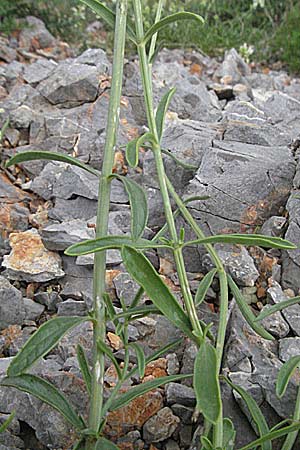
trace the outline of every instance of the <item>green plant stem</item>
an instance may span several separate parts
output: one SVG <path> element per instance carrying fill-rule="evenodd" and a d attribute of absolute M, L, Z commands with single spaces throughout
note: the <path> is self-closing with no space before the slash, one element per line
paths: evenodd
<path fill-rule="evenodd" d="M 228 302 L 228 287 L 226 273 L 223 265 L 218 255 L 213 246 L 209 244 L 205 246 L 209 253 L 218 271 L 220 284 L 220 316 L 217 340 L 216 346 L 218 370 L 220 372 L 224 348 L 227 322 Z M 175 201 L 185 219 L 199 238 L 204 238 L 205 236 L 193 217 L 180 197 L 176 192 L 172 184 L 168 178 L 167 183 L 168 189 Z M 223 435 L 223 415 L 221 411 L 220 416 L 214 428 L 214 443 L 215 447 L 222 447 Z"/>
<path fill-rule="evenodd" d="M 119 114 L 122 84 L 124 52 L 126 31 L 127 5 L 127 0 L 119 0 L 116 7 L 116 18 L 114 52 L 111 92 L 107 122 L 106 137 L 102 169 L 99 185 L 99 194 L 96 229 L 96 237 L 100 238 L 106 236 L 108 231 L 108 223 L 110 200 L 110 185 L 109 176 L 111 175 L 114 161 L 114 152 L 119 120 Z M 91 402 L 89 416 L 89 428 L 95 432 L 98 432 L 98 428 L 102 417 L 104 372 L 104 354 L 97 349 L 97 342 L 100 340 L 105 341 L 106 325 L 106 321 L 105 304 L 103 298 L 105 290 L 106 260 L 106 252 L 95 252 L 93 284 L 93 306 L 96 322 L 94 326 L 93 351 L 93 363 L 91 397 Z M 86 446 L 86 450 L 92 450 L 95 446 L 89 439 Z"/>
<path fill-rule="evenodd" d="M 145 99 L 147 118 L 150 131 L 154 136 L 156 140 L 156 144 L 152 147 L 154 155 L 161 194 L 163 201 L 165 214 L 171 238 L 175 244 L 178 244 L 178 238 L 174 219 L 167 187 L 163 161 L 156 124 L 154 113 L 152 93 L 152 86 L 147 55 L 145 45 L 142 41 L 144 36 L 141 5 L 140 0 L 134 0 L 134 7 L 137 39 L 140 43 L 138 46 L 138 52 Z M 185 269 L 182 252 L 180 248 L 176 248 L 174 252 L 174 256 L 179 279 L 187 310 L 190 320 L 194 330 L 198 335 L 202 335 L 202 330 L 197 315 L 189 285 Z"/>
<path fill-rule="evenodd" d="M 288 434 L 284 443 L 281 450 L 292 450 L 294 444 L 297 438 L 297 434 L 300 432 L 296 431 L 289 434 Z M 300 419 L 300 387 L 299 385 L 298 389 L 296 401 L 293 418 L 294 421 L 299 421 Z"/>
<path fill-rule="evenodd" d="M 156 43 L 157 39 L 157 33 L 152 36 L 152 37 L 150 45 L 148 58 L 149 62 L 151 61 L 153 56 L 155 52 Z M 160 20 L 163 8 L 164 8 L 165 4 L 165 0 L 159 0 L 158 3 L 155 19 L 155 23 L 156 23 Z M 152 62 L 150 65 L 150 72 L 152 67 Z"/>

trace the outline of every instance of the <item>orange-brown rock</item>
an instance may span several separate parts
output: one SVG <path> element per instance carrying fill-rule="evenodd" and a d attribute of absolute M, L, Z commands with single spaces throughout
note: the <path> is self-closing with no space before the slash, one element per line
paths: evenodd
<path fill-rule="evenodd" d="M 165 376 L 167 376 L 167 360 L 164 358 L 160 358 L 156 360 L 151 362 L 146 366 L 144 378 L 143 377 L 143 382 L 149 381 L 153 379 Z"/>
<path fill-rule="evenodd" d="M 61 268 L 61 260 L 59 255 L 46 249 L 43 244 L 40 236 L 34 228 L 25 232 L 11 233 L 10 238 L 10 245 L 12 248 L 11 254 L 4 256 L 3 265 L 8 271 L 10 278 L 14 279 L 23 280 L 30 282 L 44 282 L 61 277 L 65 274 Z"/>
<path fill-rule="evenodd" d="M 109 413 L 108 416 L 105 431 L 106 436 L 114 440 L 115 439 L 124 435 L 128 432 L 133 430 L 140 429 L 146 421 L 162 408 L 163 402 L 162 394 L 157 390 L 153 390 L 135 399 L 128 405 L 115 411 Z"/>

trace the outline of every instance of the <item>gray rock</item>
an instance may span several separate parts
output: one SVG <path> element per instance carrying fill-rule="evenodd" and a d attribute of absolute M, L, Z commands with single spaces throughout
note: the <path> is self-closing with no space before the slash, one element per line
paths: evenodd
<path fill-rule="evenodd" d="M 9 46 L 9 41 L 3 37 L 1 35 L 0 42 L 0 60 L 1 60 L 7 63 L 11 63 L 13 61 L 17 59 L 17 54 L 16 50 Z"/>
<path fill-rule="evenodd" d="M 25 69 L 24 74 L 23 76 L 25 81 L 30 84 L 35 84 L 40 82 L 48 77 L 51 73 L 57 66 L 57 64 L 55 61 L 44 58 L 41 58 L 32 64 L 27 66 Z"/>
<path fill-rule="evenodd" d="M 252 73 L 250 69 L 243 59 L 237 52 L 233 47 L 232 49 L 225 52 L 225 57 L 223 62 L 221 66 L 217 71 L 214 76 L 217 78 L 223 78 L 228 77 L 228 82 L 235 84 L 239 83 L 239 82 L 243 81 L 244 77 L 248 76 Z"/>
<path fill-rule="evenodd" d="M 194 411 L 195 410 L 191 407 L 188 407 L 180 404 L 176 404 L 176 403 L 170 406 L 176 416 L 178 416 L 184 424 L 189 424 L 192 422 L 192 418 Z"/>
<path fill-rule="evenodd" d="M 267 236 L 271 236 L 280 237 L 282 234 L 284 230 L 285 225 L 287 224 L 287 220 L 285 217 L 279 216 L 272 216 L 264 223 L 260 231 L 260 234 L 263 234 Z"/>
<path fill-rule="evenodd" d="M 171 409 L 167 407 L 160 410 L 157 414 L 153 416 L 144 424 L 143 429 L 143 437 L 145 442 L 149 443 L 156 442 L 160 442 L 172 436 L 178 426 L 180 419 L 174 415 Z"/>
<path fill-rule="evenodd" d="M 98 71 L 101 73 L 105 74 L 109 72 L 111 67 L 111 65 L 104 50 L 101 49 L 89 48 L 74 60 L 78 64 L 85 64 L 93 66 L 96 66 Z"/>
<path fill-rule="evenodd" d="M 282 314 L 285 319 L 288 323 L 293 332 L 298 336 L 300 336 L 300 320 L 299 322 L 300 314 L 300 304 L 295 305 L 291 306 L 282 310 Z M 273 281 L 272 286 L 268 289 L 268 293 L 269 299 L 273 304 L 277 304 L 289 298 L 285 295 L 280 286 L 277 282 Z"/>
<path fill-rule="evenodd" d="M 21 325 L 25 318 L 25 314 L 26 314 L 21 292 L 11 285 L 8 280 L 1 276 L 0 277 L 0 296 L 1 300 L 0 305 L 0 331 L 6 328 L 10 325 Z"/>
<path fill-rule="evenodd" d="M 135 282 L 132 279 L 128 273 L 120 273 L 113 279 L 113 283 L 115 287 L 117 296 L 119 299 L 122 298 L 127 306 L 130 306 L 131 303 L 139 289 L 139 285 Z"/>
<path fill-rule="evenodd" d="M 75 219 L 70 221 L 59 224 L 54 224 L 44 227 L 41 234 L 43 242 L 46 248 L 50 250 L 64 250 L 71 245 L 77 243 L 81 241 L 95 238 L 95 230 L 92 228 L 88 228 L 87 221 L 82 220 L 78 219 Z"/>
<path fill-rule="evenodd" d="M 271 315 L 272 316 L 267 317 L 261 321 L 261 325 L 275 337 L 278 338 L 283 338 L 289 334 L 290 329 L 287 323 L 283 318 L 280 312 L 277 312 Z M 270 305 L 265 305 L 262 311 L 267 310 L 272 306 Z"/>
<path fill-rule="evenodd" d="M 180 450 L 180 448 L 176 441 L 169 439 L 165 444 L 164 449 L 167 450 Z"/>
<path fill-rule="evenodd" d="M 185 192 L 185 196 L 196 195 L 208 195 L 210 199 L 190 203 L 190 209 L 199 224 L 203 224 L 208 233 L 217 233 L 221 231 L 240 231 L 253 230 L 271 216 L 278 213 L 279 209 L 284 205 L 290 191 L 294 172 L 294 161 L 288 148 L 282 147 L 265 147 L 239 143 L 214 141 L 214 146 L 203 155 L 202 161 L 196 175 Z"/>
<path fill-rule="evenodd" d="M 40 318 L 40 317 L 43 313 L 45 309 L 46 308 L 42 305 L 28 298 L 24 298 L 23 301 L 25 309 L 25 319 L 34 321 Z"/>
<path fill-rule="evenodd" d="M 22 105 L 15 110 L 10 113 L 10 125 L 18 129 L 29 128 L 29 127 L 31 123 L 34 119 L 35 112 L 30 108 L 26 105 Z"/>
<path fill-rule="evenodd" d="M 178 358 L 176 354 L 177 353 L 171 353 L 166 356 L 167 362 L 167 371 L 168 375 L 174 375 L 179 373 L 180 366 Z"/>
<path fill-rule="evenodd" d="M 196 399 L 195 394 L 193 389 L 187 386 L 181 385 L 183 384 L 176 383 L 170 382 L 172 383 L 167 384 L 166 388 L 165 388 L 167 404 L 170 405 L 177 404 L 183 405 L 188 407 L 191 406 L 195 406 L 196 402 Z"/>
<path fill-rule="evenodd" d="M 53 312 L 56 311 L 56 310 L 58 303 L 62 301 L 61 297 L 59 296 L 57 292 L 49 292 L 51 293 L 45 292 L 37 292 L 34 296 L 34 300 L 42 305 L 46 306 L 46 307 L 49 312 Z"/>
<path fill-rule="evenodd" d="M 182 360 L 181 369 L 180 373 L 184 374 L 193 373 L 195 359 L 198 352 L 198 349 L 195 343 L 191 341 L 188 341 L 185 347 Z M 189 379 L 184 379 L 182 382 L 183 384 L 188 386 L 192 386 L 192 380 L 188 378 Z M 209 320 L 207 320 L 208 324 Z"/>
<path fill-rule="evenodd" d="M 78 301 L 70 299 L 69 299 L 58 304 L 57 313 L 58 316 L 85 316 L 87 313 L 87 307 L 85 302 L 83 301 Z"/>
<path fill-rule="evenodd" d="M 99 90 L 99 77 L 101 73 L 96 66 L 78 63 L 74 60 L 71 64 L 70 61 L 62 61 L 58 65 L 48 78 L 40 82 L 37 88 L 41 95 L 45 97 L 51 104 L 66 108 L 77 106 L 87 102 L 91 102 L 95 101 Z"/>
<path fill-rule="evenodd" d="M 300 355 L 300 338 L 298 337 L 288 337 L 290 338 L 285 338 L 280 340 L 279 343 L 279 359 L 284 362 L 288 361 L 291 357 L 298 356 Z"/>
<path fill-rule="evenodd" d="M 67 200 L 56 197 L 54 207 L 50 210 L 48 214 L 49 218 L 63 222 L 64 221 L 68 221 L 74 219 L 82 219 L 87 220 L 95 216 L 97 212 L 97 201 L 84 198 L 84 197 L 79 196 L 74 199 L 69 199 Z"/>
<path fill-rule="evenodd" d="M 19 46 L 28 51 L 32 50 L 32 45 L 38 45 L 38 48 L 44 49 L 45 48 L 52 47 L 56 45 L 56 40 L 46 28 L 44 23 L 39 19 L 29 15 L 26 19 L 26 23 L 27 27 L 22 28 L 19 37 Z"/>

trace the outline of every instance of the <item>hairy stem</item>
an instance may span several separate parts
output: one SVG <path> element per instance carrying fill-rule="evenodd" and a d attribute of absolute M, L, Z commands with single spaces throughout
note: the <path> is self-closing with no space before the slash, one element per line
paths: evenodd
<path fill-rule="evenodd" d="M 138 46 L 138 51 L 141 75 L 143 86 L 148 124 L 150 131 L 154 136 L 156 140 L 156 144 L 152 147 L 154 155 L 160 189 L 163 201 L 166 220 L 172 241 L 178 245 L 178 238 L 167 186 L 161 149 L 158 136 L 154 112 L 152 92 L 152 86 L 148 61 L 145 45 L 143 42 L 143 25 L 141 5 L 140 0 L 134 0 L 134 8 L 137 38 L 140 43 Z M 183 294 L 187 311 L 194 330 L 201 335 L 202 331 L 197 315 L 189 285 L 185 269 L 182 252 L 180 248 L 176 248 L 174 252 L 174 256 L 179 279 Z"/>
<path fill-rule="evenodd" d="M 98 238 L 106 236 L 108 231 L 108 224 L 110 200 L 110 185 L 109 176 L 111 175 L 114 162 L 114 153 L 119 120 L 120 103 L 122 83 L 127 11 L 127 0 L 119 0 L 116 7 L 116 18 L 114 48 L 114 54 L 111 91 L 106 132 L 106 138 L 102 168 L 100 180 L 96 230 L 96 237 Z M 92 387 L 90 411 L 89 414 L 89 428 L 97 433 L 102 416 L 103 396 L 104 356 L 97 347 L 97 342 L 100 340 L 104 341 L 106 330 L 105 322 L 106 318 L 103 296 L 105 290 L 106 256 L 105 252 L 95 252 L 93 286 L 93 310 L 96 321 L 94 325 Z M 93 442 L 87 441 L 86 450 L 92 450 L 94 446 Z"/>

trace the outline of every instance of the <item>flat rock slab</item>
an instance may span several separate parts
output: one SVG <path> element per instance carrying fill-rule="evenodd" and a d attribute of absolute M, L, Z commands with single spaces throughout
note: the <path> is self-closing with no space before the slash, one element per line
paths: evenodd
<path fill-rule="evenodd" d="M 253 231 L 257 226 L 261 226 L 266 219 L 275 214 L 283 207 L 291 189 L 295 168 L 295 163 L 288 147 L 267 147 L 234 142 L 214 141 L 213 146 L 207 149 L 196 175 L 186 190 L 186 196 L 195 195 L 208 195 L 210 199 L 199 202 L 190 203 L 194 217 L 207 226 L 209 232 L 216 233 L 222 231 Z"/>
<path fill-rule="evenodd" d="M 10 244 L 12 248 L 11 253 L 3 257 L 3 267 L 5 267 L 8 278 L 16 280 L 22 280 L 30 282 L 44 282 L 62 277 L 64 273 L 61 267 L 61 260 L 59 255 L 46 249 L 43 244 L 40 236 L 35 228 L 24 232 L 10 234 Z"/>

